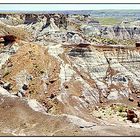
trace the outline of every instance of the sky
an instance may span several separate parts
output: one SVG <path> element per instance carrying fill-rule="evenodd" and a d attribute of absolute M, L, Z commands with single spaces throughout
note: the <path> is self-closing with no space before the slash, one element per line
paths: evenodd
<path fill-rule="evenodd" d="M 0 11 L 10 11 L 8 10 L 17 11 L 17 10 L 24 11 L 49 11 L 66 10 L 96 10 L 113 9 L 139 9 L 140 11 L 140 4 L 0 4 Z"/>

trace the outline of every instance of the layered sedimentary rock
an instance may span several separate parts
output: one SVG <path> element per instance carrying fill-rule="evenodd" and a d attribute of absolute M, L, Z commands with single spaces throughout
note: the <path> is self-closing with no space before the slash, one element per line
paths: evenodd
<path fill-rule="evenodd" d="M 109 125 L 113 123 L 118 126 L 119 124 L 117 120 L 110 122 L 105 119 L 110 119 L 105 113 L 106 108 L 102 117 L 102 109 L 98 109 L 98 107 L 106 107 L 115 113 L 122 112 L 126 112 L 121 108 L 117 108 L 119 111 L 114 110 L 114 104 L 108 107 L 112 103 L 123 103 L 123 108 L 127 111 L 129 104 L 137 110 L 138 110 L 137 102 L 139 101 L 140 91 L 140 79 L 139 72 L 140 64 L 139 66 L 140 58 L 140 47 L 130 46 L 132 47 L 116 45 L 93 45 L 86 39 L 87 35 L 82 33 L 84 31 L 77 31 L 75 26 L 70 27 L 76 29 L 72 31 L 61 26 L 60 21 L 65 20 L 65 16 L 61 15 L 55 15 L 51 14 L 46 16 L 39 17 L 33 14 L 31 15 L 24 15 L 25 17 L 26 23 L 19 25 L 8 25 L 5 23 L 1 22 L 1 34 L 0 71 L 0 91 L 3 96 L 7 94 L 9 98 L 3 99 L 13 105 L 14 101 L 25 110 L 17 113 L 22 114 L 27 113 L 27 120 L 24 117 L 22 125 L 23 126 L 29 125 L 29 131 L 25 128 L 18 126 L 22 131 L 15 130 L 15 132 L 11 131 L 15 126 L 8 131 L 4 131 L 17 135 L 34 135 L 38 134 L 45 135 L 65 135 L 60 133 L 66 132 L 66 134 L 74 135 L 73 128 L 80 135 L 82 134 L 81 129 L 88 132 L 84 134 L 89 134 L 89 131 L 95 131 L 95 126 Z M 41 119 L 46 119 L 45 123 L 33 132 L 31 128 L 40 125 L 36 122 L 41 115 Z M 30 113 L 37 114 L 37 119 L 32 125 L 32 119 L 28 117 Z M 49 130 L 45 131 L 46 124 L 52 125 L 48 122 L 50 121 L 54 122 L 54 126 Z M 60 123 L 64 121 L 64 125 L 67 125 L 69 128 L 60 131 Z M 133 124 L 130 124 L 121 120 L 119 125 L 128 126 Z M 29 104 L 34 110 L 34 112 L 29 109 L 25 104 Z M 43 115 L 36 113 L 35 112 L 36 111 L 43 113 Z M 18 117 L 18 124 L 20 124 L 20 117 Z M 31 119 L 30 123 L 25 122 L 29 119 Z M 7 36 L 11 38 L 7 42 Z M 17 39 L 12 40 L 11 36 Z M 115 31 L 116 35 L 120 31 Z M 55 130 L 55 125 L 59 126 Z M 14 99 L 9 99 L 10 97 L 14 97 Z M 101 115 L 97 117 L 98 113 Z"/>
<path fill-rule="evenodd" d="M 29 26 L 29 24 L 31 28 L 28 29 L 28 31 L 32 32 L 35 38 L 39 38 L 40 40 L 40 36 L 45 36 L 48 34 L 47 33 L 52 25 L 52 20 L 54 23 L 55 29 L 56 31 L 56 27 L 58 27 L 57 29 L 58 33 L 59 31 L 63 34 L 67 34 L 65 33 L 68 32 L 82 30 L 78 32 L 80 32 L 83 33 L 84 37 L 85 38 L 86 38 L 92 43 L 93 40 L 92 40 L 91 36 L 99 36 L 103 38 L 111 39 L 124 40 L 130 40 L 130 39 L 134 40 L 138 40 L 140 39 L 139 36 L 140 32 L 139 25 L 134 22 L 128 25 L 122 24 L 106 26 L 107 25 L 100 25 L 98 21 L 98 24 L 95 24 L 95 20 L 93 23 L 91 23 L 93 19 L 90 19 L 91 17 L 80 19 L 80 17 L 76 18 L 71 18 L 71 16 L 64 14 L 57 14 L 53 13 L 55 14 L 1 14 L 0 17 L 1 22 L 2 22 L 9 25 L 15 26 L 19 25 L 22 26 L 25 24 Z M 52 36 L 52 41 L 53 39 L 57 40 L 54 36 L 60 36 L 59 34 L 55 33 L 53 37 Z M 64 40 L 65 37 L 59 37 L 59 40 Z M 45 38 L 42 38 L 42 42 L 44 39 Z M 50 31 L 51 32 L 52 28 Z"/>
<path fill-rule="evenodd" d="M 11 83 L 11 93 L 16 94 L 20 94 L 28 98 L 35 98 L 47 108 L 47 112 L 54 114 L 59 114 L 64 113 L 84 117 L 82 118 L 90 119 L 92 118 L 89 114 L 92 109 L 96 104 L 105 103 L 111 100 L 116 100 L 126 98 L 126 101 L 131 95 L 134 99 L 140 91 L 139 74 L 139 60 L 140 62 L 139 48 L 114 48 L 106 46 L 105 47 L 89 46 L 91 45 L 84 46 L 72 45 L 68 46 L 56 45 L 50 45 L 42 47 L 37 45 L 31 44 L 26 43 L 19 48 L 16 53 L 11 56 L 1 68 L 1 80 L 7 83 Z M 24 84 L 28 86 L 28 87 L 24 92 L 23 88 Z M 8 63 L 13 64 L 9 66 Z"/>
<path fill-rule="evenodd" d="M 91 41 L 92 42 L 92 38 L 89 36 L 100 36 L 102 38 L 106 38 L 112 40 L 110 39 L 121 40 L 136 40 L 136 41 L 140 39 L 139 37 L 140 31 L 140 27 L 138 26 L 128 26 L 122 25 L 108 26 L 104 26 L 100 25 L 96 26 L 95 25 L 91 26 L 92 25 L 87 25 L 83 27 L 80 28 L 84 31 L 83 32 L 87 35 L 87 37 L 91 38 L 90 42 Z"/>

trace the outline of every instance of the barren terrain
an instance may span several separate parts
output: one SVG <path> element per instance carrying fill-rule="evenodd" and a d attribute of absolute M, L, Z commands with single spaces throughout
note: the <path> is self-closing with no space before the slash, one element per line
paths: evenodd
<path fill-rule="evenodd" d="M 139 28 L 138 19 L 134 22 L 130 21 L 126 24 L 122 20 L 117 26 L 111 25 L 104 25 L 91 16 L 79 15 L 69 15 L 52 13 L 54 14 L 0 14 L 0 126 L 0 136 L 55 136 L 140 136 L 140 91 L 140 59 Z"/>

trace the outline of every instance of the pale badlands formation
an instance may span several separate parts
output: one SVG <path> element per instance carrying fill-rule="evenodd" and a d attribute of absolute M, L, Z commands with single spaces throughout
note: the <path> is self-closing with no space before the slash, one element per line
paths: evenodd
<path fill-rule="evenodd" d="M 74 16 L 59 14 L 12 14 L 1 14 L 0 17 L 0 65 L 0 136 L 12 135 L 17 136 L 103 136 L 133 136 L 140 135 L 140 122 L 139 124 L 140 111 L 140 47 L 136 47 L 135 44 L 139 38 L 139 24 L 128 28 L 121 24 L 114 27 L 98 26 L 88 24 L 90 18 L 85 18 L 81 16 L 79 20 Z M 134 40 L 128 45 L 125 44 L 129 39 Z M 112 41 L 114 38 L 116 42 L 113 45 Z M 101 38 L 104 38 L 105 42 L 102 42 Z M 123 44 L 120 44 L 124 41 L 127 41 Z M 107 38 L 111 39 L 106 41 Z"/>

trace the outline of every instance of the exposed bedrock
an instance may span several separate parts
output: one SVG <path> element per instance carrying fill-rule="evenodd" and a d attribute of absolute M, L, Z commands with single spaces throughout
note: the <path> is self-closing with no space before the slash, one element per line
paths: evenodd
<path fill-rule="evenodd" d="M 140 84 L 139 67 L 140 55 L 139 48 L 119 48 L 97 47 L 88 45 L 83 47 L 76 45 L 65 46 L 61 45 L 50 45 L 42 47 L 35 44 L 27 43 L 22 46 L 20 46 L 16 53 L 11 56 L 1 68 L 1 80 L 8 83 L 11 83 L 12 92 L 13 94 L 29 98 L 35 98 L 44 105 L 47 109 L 48 113 L 56 114 L 60 114 L 64 113 L 84 117 L 82 118 L 90 119 L 94 117 L 89 115 L 92 110 L 97 104 L 107 103 L 109 101 L 127 99 L 132 96 L 134 99 L 140 92 Z M 22 89 L 25 85 L 27 86 L 26 90 Z M 9 66 L 8 63 L 13 64 Z"/>
<path fill-rule="evenodd" d="M 116 26 L 93 26 L 89 25 L 81 27 L 79 22 L 82 19 L 74 18 L 61 14 L 20 14 L 14 15 L 7 14 L 6 16 L 1 14 L 0 21 L 0 83 L 1 101 L 0 108 L 3 113 L 5 109 L 3 107 L 9 103 L 15 110 L 11 107 L 9 111 L 14 114 L 18 113 L 17 121 L 19 130 L 16 129 L 16 125 L 11 126 L 9 131 L 6 127 L 9 126 L 10 122 L 6 121 L 5 130 L 1 129 L 2 131 L 16 135 L 25 135 L 34 134 L 49 135 L 53 135 L 61 133 L 59 130 L 64 119 L 64 125 L 68 126 L 71 134 L 71 129 L 76 128 L 75 131 L 79 132 L 88 130 L 93 131 L 96 125 L 109 126 L 110 124 L 118 127 L 122 125 L 127 127 L 133 122 L 138 124 L 140 113 L 138 112 L 140 104 L 140 51 L 139 42 L 136 43 L 136 47 L 127 45 L 119 44 L 113 45 L 109 41 L 110 45 L 105 45 L 99 40 L 103 38 L 115 39 L 115 38 L 124 40 L 131 39 L 136 41 L 139 37 L 139 28 Z M 32 123 L 34 116 L 29 117 L 31 113 L 38 115 L 33 124 Z M 30 129 L 28 133 L 28 129 L 20 130 L 22 128 L 18 125 L 22 125 Z M 117 112 L 126 117 L 121 117 L 121 121 L 117 121 L 120 116 L 115 112 Z M 132 114 L 133 118 L 124 121 L 129 116 Z M 92 42 L 91 38 L 97 41 L 99 44 Z M 46 119 L 45 123 L 40 125 L 40 123 L 44 119 Z M 128 108 L 129 105 L 136 109 Z M 27 114 L 22 119 L 23 113 Z M 10 120 L 15 122 L 14 117 Z M 2 115 L 1 120 L 5 119 Z M 27 119 L 31 120 L 28 124 Z M 55 124 L 48 123 L 52 121 Z M 20 123 L 21 119 L 24 123 Z M 83 21 L 84 25 L 87 22 Z M 38 121 L 41 115 L 41 118 L 39 122 Z M 54 128 L 58 125 L 57 129 Z M 65 131 L 68 127 L 64 128 Z M 48 126 L 46 131 L 46 125 Z"/>

